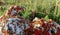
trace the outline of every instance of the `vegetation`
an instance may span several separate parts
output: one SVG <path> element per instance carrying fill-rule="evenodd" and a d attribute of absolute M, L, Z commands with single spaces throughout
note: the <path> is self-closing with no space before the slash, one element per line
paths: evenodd
<path fill-rule="evenodd" d="M 45 18 L 47 21 L 48 17 L 50 19 L 52 19 L 58 23 L 60 23 L 60 1 L 58 0 L 1 0 L 0 3 L 0 16 L 4 13 L 5 13 L 8 8 L 12 5 L 24 6 L 25 8 L 24 12 L 22 13 L 21 13 L 23 17 L 28 18 L 29 18 L 30 12 L 33 11 L 31 12 L 36 12 L 36 17 Z"/>

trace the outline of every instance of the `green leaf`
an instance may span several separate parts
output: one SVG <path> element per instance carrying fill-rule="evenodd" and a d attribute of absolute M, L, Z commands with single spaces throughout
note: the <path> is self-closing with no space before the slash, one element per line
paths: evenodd
<path fill-rule="evenodd" d="M 44 18 L 46 20 L 50 19 L 49 18 L 47 14 Z"/>

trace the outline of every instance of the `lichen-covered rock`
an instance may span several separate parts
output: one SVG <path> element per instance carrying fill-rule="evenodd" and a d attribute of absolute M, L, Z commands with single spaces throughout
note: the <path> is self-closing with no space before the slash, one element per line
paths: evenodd
<path fill-rule="evenodd" d="M 60 35 L 59 33 L 60 31 L 60 25 L 56 23 L 56 22 L 51 19 L 47 20 L 47 21 L 43 19 L 40 19 L 36 17 L 32 22 L 31 24 L 33 24 L 29 26 L 31 27 L 24 31 L 26 32 L 29 33 L 24 35 Z"/>
<path fill-rule="evenodd" d="M 13 35 L 19 35 L 17 34 L 21 35 L 20 34 L 22 35 L 23 33 L 24 28 L 25 30 L 24 26 L 27 26 L 29 25 L 27 24 L 24 25 L 24 18 L 22 18 L 22 17 L 17 15 L 20 11 L 18 10 L 22 10 L 24 9 L 20 6 L 12 6 L 8 9 L 10 10 L 6 10 L 8 11 L 0 17 L 0 24 L 2 24 L 1 29 L 0 27 L 1 31 L 0 34 L 2 31 L 2 35 L 9 35 L 7 34 L 11 35 L 15 34 Z M 26 27 L 26 28 L 27 28 L 28 27 Z"/>

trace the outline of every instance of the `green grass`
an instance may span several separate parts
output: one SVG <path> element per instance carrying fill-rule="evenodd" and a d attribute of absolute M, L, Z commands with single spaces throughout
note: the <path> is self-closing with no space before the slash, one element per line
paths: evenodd
<path fill-rule="evenodd" d="M 60 1 L 59 0 L 56 1 L 56 0 L 3 0 L 4 2 L 3 3 L 4 3 L 4 5 L 0 5 L 0 16 L 1 16 L 1 14 L 2 14 L 7 11 L 6 11 L 12 5 L 24 6 L 26 9 L 25 9 L 25 13 L 22 14 L 24 18 L 25 17 L 25 18 L 29 18 L 29 15 L 31 11 L 30 10 L 32 10 L 33 12 L 35 11 L 36 12 L 40 14 L 36 14 L 36 16 L 42 18 L 44 17 L 46 19 L 50 18 L 50 19 L 52 19 L 58 23 L 60 23 L 60 6 L 57 6 L 60 5 Z M 59 3 L 57 3 L 57 1 L 59 2 Z M 59 4 L 57 5 L 57 4 Z M 57 3 L 57 4 L 56 4 Z M 46 17 L 47 16 L 47 17 Z"/>

